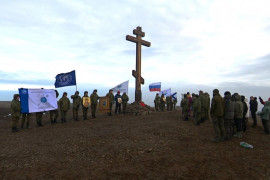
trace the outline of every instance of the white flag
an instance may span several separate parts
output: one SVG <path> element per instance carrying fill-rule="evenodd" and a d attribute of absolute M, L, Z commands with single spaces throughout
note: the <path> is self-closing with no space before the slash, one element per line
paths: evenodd
<path fill-rule="evenodd" d="M 172 95 L 171 94 L 171 88 L 164 90 L 159 92 L 160 97 L 162 95 L 163 93 L 165 97 Z"/>
<path fill-rule="evenodd" d="M 21 112 L 24 113 L 28 113 L 41 112 L 45 111 L 54 110 L 58 108 L 56 94 L 55 90 L 51 89 L 25 89 L 21 88 L 19 90 L 21 105 Z"/>
<path fill-rule="evenodd" d="M 128 85 L 129 81 L 126 81 L 122 83 L 113 88 L 112 87 L 113 92 L 117 93 L 117 91 L 119 91 L 123 93 L 126 92 L 128 95 Z"/>

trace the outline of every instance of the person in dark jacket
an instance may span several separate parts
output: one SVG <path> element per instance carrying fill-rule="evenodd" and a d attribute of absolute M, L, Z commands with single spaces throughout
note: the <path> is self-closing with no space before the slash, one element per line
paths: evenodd
<path fill-rule="evenodd" d="M 225 140 L 231 140 L 233 136 L 234 116 L 235 105 L 234 101 L 231 100 L 231 93 L 228 91 L 227 90 L 224 94 L 225 107 L 224 110 L 224 120 L 225 134 Z"/>
<path fill-rule="evenodd" d="M 120 91 L 118 91 L 114 98 L 115 102 L 116 102 L 115 113 L 115 114 L 119 113 L 120 114 L 121 113 L 121 109 L 122 99 L 120 93 Z"/>
<path fill-rule="evenodd" d="M 257 98 L 252 96 L 250 98 L 250 103 L 249 101 L 250 106 L 250 110 L 253 121 L 253 123 L 252 127 L 256 127 L 257 125 L 257 118 L 256 113 L 258 109 L 258 105 Z"/>
<path fill-rule="evenodd" d="M 241 100 L 243 104 L 243 112 L 242 125 L 242 129 L 244 133 L 246 130 L 246 117 L 245 117 L 248 111 L 248 107 L 246 102 L 245 101 L 245 96 L 241 95 Z"/>

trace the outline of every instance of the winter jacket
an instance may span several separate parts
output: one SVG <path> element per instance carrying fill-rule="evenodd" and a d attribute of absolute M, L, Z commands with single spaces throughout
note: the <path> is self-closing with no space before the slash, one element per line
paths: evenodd
<path fill-rule="evenodd" d="M 109 101 L 111 105 L 112 104 L 114 103 L 114 94 L 112 93 L 108 93 L 107 92 L 106 97 L 109 97 Z"/>
<path fill-rule="evenodd" d="M 80 96 L 78 95 L 73 95 L 72 94 L 71 99 L 73 99 L 73 107 L 75 108 L 79 107 L 79 104 L 80 106 L 82 102 L 80 101 L 82 101 Z"/>
<path fill-rule="evenodd" d="M 258 109 L 258 102 L 256 100 L 252 100 L 249 102 L 250 106 L 250 111 L 252 112 L 256 112 Z"/>
<path fill-rule="evenodd" d="M 212 99 L 210 112 L 211 116 L 214 116 L 223 117 L 224 113 L 224 100 L 220 95 L 218 92 L 216 95 L 215 93 Z"/>
<path fill-rule="evenodd" d="M 63 111 L 68 111 L 70 108 L 70 101 L 67 97 L 63 96 L 62 99 L 61 97 L 58 103 L 59 103 L 60 110 Z"/>
<path fill-rule="evenodd" d="M 236 103 L 231 100 L 231 95 L 229 94 L 230 95 L 226 95 L 224 98 L 225 104 L 224 115 L 224 119 L 234 119 L 235 104 Z"/>
<path fill-rule="evenodd" d="M 156 104 L 160 104 L 160 97 L 161 96 L 157 95 L 155 97 L 154 103 Z"/>
<path fill-rule="evenodd" d="M 98 104 L 98 100 L 99 98 L 97 94 L 96 93 L 92 93 L 90 97 L 91 101 L 91 105 L 97 105 Z"/>
<path fill-rule="evenodd" d="M 235 101 L 236 99 L 235 106 L 235 118 L 239 119 L 243 119 L 243 113 L 244 109 L 243 104 L 241 101 L 241 96 L 237 94 L 236 96 L 235 94 Z"/>
<path fill-rule="evenodd" d="M 114 99 L 116 103 L 116 105 L 120 104 L 122 104 L 118 102 L 118 98 L 122 99 L 121 98 L 121 95 L 120 94 L 116 94 L 114 98 Z"/>
<path fill-rule="evenodd" d="M 184 97 L 181 102 L 181 107 L 183 112 L 188 111 L 188 106 L 189 102 L 186 94 L 185 93 Z"/>
<path fill-rule="evenodd" d="M 18 98 L 16 97 L 15 96 L 11 103 L 11 114 L 12 118 L 19 118 L 21 113 L 20 112 L 21 110 L 20 101 L 16 99 Z"/>
<path fill-rule="evenodd" d="M 126 103 L 130 100 L 129 99 L 128 95 L 124 93 L 121 98 L 122 98 L 122 103 L 124 104 L 128 104 Z"/>
<path fill-rule="evenodd" d="M 260 114 L 261 119 L 265 120 L 269 120 L 270 110 L 270 101 L 266 101 L 263 108 L 262 107 L 262 111 L 257 113 L 259 116 Z"/>
<path fill-rule="evenodd" d="M 201 101 L 197 98 L 195 98 L 193 104 L 193 111 L 196 117 L 199 117 L 201 113 Z"/>

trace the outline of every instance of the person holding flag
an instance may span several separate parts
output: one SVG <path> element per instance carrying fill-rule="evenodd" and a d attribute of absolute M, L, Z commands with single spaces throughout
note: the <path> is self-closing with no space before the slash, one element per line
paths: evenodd
<path fill-rule="evenodd" d="M 71 96 L 71 99 L 73 99 L 73 119 L 74 121 L 78 121 L 78 113 L 81 102 L 81 97 L 79 95 L 79 91 L 76 91 L 74 95 Z"/>
<path fill-rule="evenodd" d="M 65 92 L 64 92 L 62 97 L 59 101 L 59 105 L 61 113 L 61 121 L 62 123 L 66 122 L 66 118 L 67 112 L 70 108 L 70 101 L 67 97 L 67 93 Z"/>

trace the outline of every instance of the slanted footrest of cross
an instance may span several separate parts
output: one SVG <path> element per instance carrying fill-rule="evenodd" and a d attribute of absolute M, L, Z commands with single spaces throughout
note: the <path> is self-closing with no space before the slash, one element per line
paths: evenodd
<path fill-rule="evenodd" d="M 132 73 L 133 77 L 137 78 L 138 77 L 138 73 L 134 70 L 132 70 Z M 144 84 L 144 78 L 140 77 L 140 80 L 141 84 Z"/>

